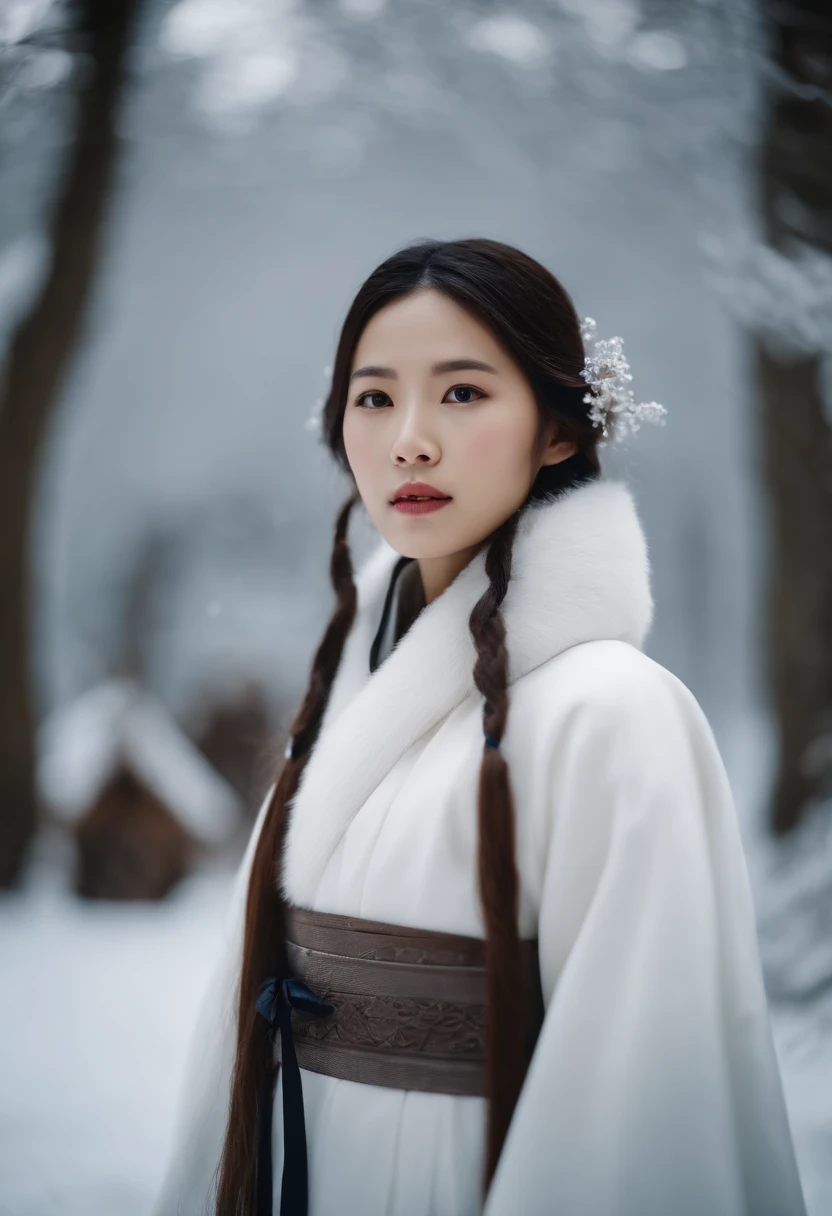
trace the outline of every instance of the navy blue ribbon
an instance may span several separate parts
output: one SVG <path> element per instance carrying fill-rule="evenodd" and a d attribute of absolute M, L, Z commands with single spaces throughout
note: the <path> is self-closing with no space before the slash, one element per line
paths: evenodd
<path fill-rule="evenodd" d="M 294 1045 L 290 1011 L 295 1008 L 314 1020 L 334 1013 L 334 1008 L 295 977 L 271 977 L 262 985 L 254 1007 L 269 1023 L 271 1044 L 277 1031 L 281 1036 L 284 1154 L 281 1190 L 280 1216 L 307 1216 L 308 1204 L 307 1150 L 301 1077 Z M 277 1069 L 268 1069 L 262 1083 L 259 1107 L 255 1207 L 256 1216 L 273 1216 L 273 1181 L 271 1148 L 274 1093 Z"/>
<path fill-rule="evenodd" d="M 495 749 L 499 747 L 499 740 L 492 734 L 486 731 L 485 736 L 485 747 Z"/>

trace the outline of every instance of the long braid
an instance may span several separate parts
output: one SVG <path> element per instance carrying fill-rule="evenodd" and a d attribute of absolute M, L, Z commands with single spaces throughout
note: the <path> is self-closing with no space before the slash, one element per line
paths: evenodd
<path fill-rule="evenodd" d="M 490 584 L 470 614 L 469 625 L 478 654 L 472 677 L 485 698 L 483 724 L 486 741 L 480 769 L 478 796 L 478 859 L 480 892 L 486 932 L 486 1091 L 488 1111 L 484 1189 L 490 1185 L 526 1072 L 526 1027 L 529 1015 L 518 927 L 519 884 L 515 853 L 515 816 L 508 766 L 498 747 L 505 730 L 508 710 L 508 660 L 505 624 L 501 608 L 510 580 L 513 544 L 521 514 L 518 510 L 493 534 L 484 563 Z"/>
<path fill-rule="evenodd" d="M 252 1213 L 256 1159 L 257 1104 L 262 1075 L 277 1075 L 270 1055 L 267 1022 L 256 1015 L 254 1003 L 261 984 L 270 975 L 287 973 L 284 914 L 279 885 L 288 803 L 296 792 L 303 771 L 317 739 L 345 642 L 355 618 L 357 598 L 347 537 L 349 517 L 360 496 L 355 491 L 340 509 L 337 519 L 329 574 L 338 601 L 313 660 L 307 692 L 291 727 L 291 748 L 272 794 L 255 851 L 248 888 L 238 1010 L 237 1050 L 231 1089 L 226 1136 L 219 1168 L 216 1209 L 217 1216 L 248 1216 Z"/>

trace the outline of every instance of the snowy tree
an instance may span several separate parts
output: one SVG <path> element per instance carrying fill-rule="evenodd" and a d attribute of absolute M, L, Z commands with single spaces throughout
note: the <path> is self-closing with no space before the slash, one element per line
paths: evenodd
<path fill-rule="evenodd" d="M 757 287 L 756 344 L 763 460 L 772 503 L 770 550 L 770 613 L 767 650 L 779 732 L 780 762 L 771 813 L 772 828 L 779 833 L 792 829 L 811 805 L 832 792 L 832 402 L 827 398 L 832 357 L 832 8 L 822 0 L 768 0 L 766 8 L 771 20 L 770 90 L 761 152 L 760 179 L 765 245 L 758 260 L 758 273 L 748 278 Z"/>
<path fill-rule="evenodd" d="M 33 492 L 42 437 L 58 397 L 82 328 L 98 261 L 118 150 L 115 121 L 124 85 L 126 51 L 140 0 L 75 0 L 60 9 L 61 21 L 50 27 L 50 38 L 65 33 L 75 61 L 73 67 L 76 99 L 75 132 L 67 150 L 54 205 L 41 281 L 29 306 L 13 332 L 6 357 L 0 395 L 0 615 L 0 865 L 0 886 L 12 885 L 19 876 L 26 849 L 35 827 L 34 738 L 31 681 L 29 541 Z M 2 32 L 7 89 L 44 77 L 43 51 L 65 56 L 67 49 L 39 42 L 45 23 L 56 22 L 52 4 L 18 0 L 4 14 Z"/>

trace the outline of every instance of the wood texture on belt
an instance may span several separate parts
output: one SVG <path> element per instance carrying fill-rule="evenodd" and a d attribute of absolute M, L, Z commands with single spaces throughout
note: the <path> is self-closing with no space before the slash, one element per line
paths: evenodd
<path fill-rule="evenodd" d="M 485 943 L 480 939 L 288 907 L 286 916 L 288 962 L 292 973 L 335 1007 L 333 1015 L 308 1022 L 295 1010 L 292 1015 L 293 1035 L 300 1068 L 343 1079 L 381 1086 L 465 1095 L 484 1095 Z M 536 941 L 522 942 L 536 1037 L 542 1014 Z"/>
<path fill-rule="evenodd" d="M 293 908 L 287 908 L 286 913 L 287 938 L 296 945 L 352 957 L 376 958 L 383 961 L 468 966 L 485 966 L 485 943 L 482 939 L 428 930 L 410 928 L 372 920 Z"/>

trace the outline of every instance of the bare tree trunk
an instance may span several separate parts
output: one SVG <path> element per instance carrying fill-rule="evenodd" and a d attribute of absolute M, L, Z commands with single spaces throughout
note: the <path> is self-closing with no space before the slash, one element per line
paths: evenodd
<path fill-rule="evenodd" d="M 828 792 L 832 773 L 832 431 L 824 408 L 818 356 L 808 356 L 788 362 L 757 344 L 764 469 L 773 507 L 769 633 L 770 676 L 779 727 L 780 761 L 770 814 L 771 827 L 780 835 L 796 826 L 810 801 Z M 795 83 L 792 89 L 776 89 L 769 103 L 761 163 L 762 208 L 769 244 L 786 254 L 795 238 L 830 256 L 832 247 L 832 8 L 827 0 L 768 0 L 766 8 L 771 20 L 772 57 L 777 69 Z"/>
<path fill-rule="evenodd" d="M 77 122 L 73 143 L 68 153 L 50 232 L 51 259 L 39 297 L 12 337 L 0 392 L 0 695 L 0 887 L 16 883 L 36 822 L 31 664 L 29 547 L 32 498 L 42 437 L 65 378 L 81 330 L 94 278 L 117 157 L 115 121 L 124 85 L 126 52 L 139 0 L 75 0 L 75 27 L 83 57 L 78 73 Z"/>

